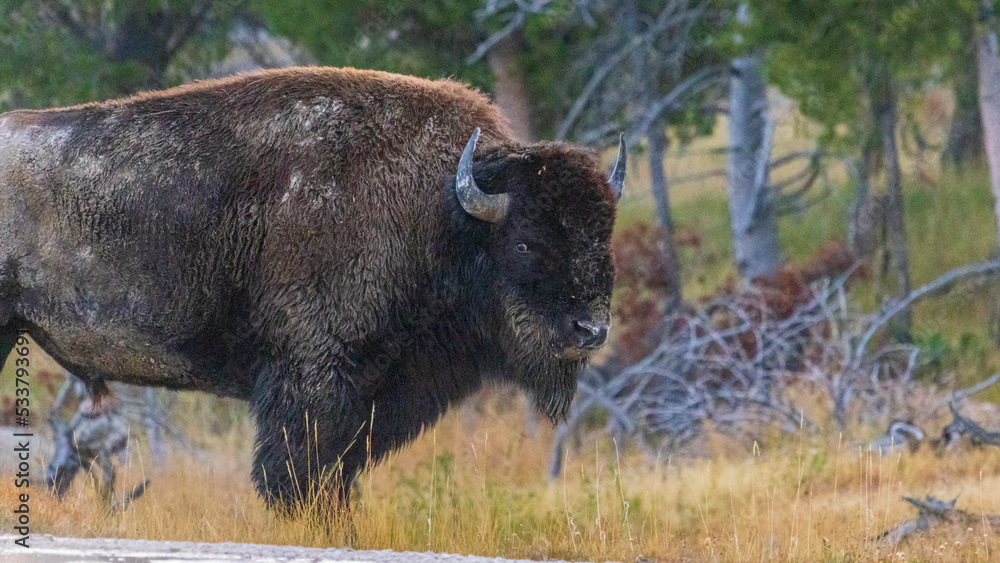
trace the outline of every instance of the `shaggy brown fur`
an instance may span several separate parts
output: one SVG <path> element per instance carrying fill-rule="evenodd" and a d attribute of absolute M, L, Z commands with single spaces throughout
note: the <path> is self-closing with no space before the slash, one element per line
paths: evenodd
<path fill-rule="evenodd" d="M 513 381 L 523 387 L 550 418 L 564 414 L 589 351 L 579 345 L 578 322 L 607 323 L 613 273 L 608 248 L 617 203 L 592 154 L 556 144 L 518 145 L 494 105 L 461 84 L 349 69 L 301 68 L 250 74 L 100 103 L 46 111 L 21 111 L 0 115 L 0 355 L 9 352 L 12 331 L 23 326 L 61 363 L 99 392 L 105 379 L 210 392 L 249 400 L 259 428 L 254 479 L 267 500 L 288 502 L 311 490 L 320 469 L 342 468 L 332 487 L 346 498 L 346 484 L 362 466 L 412 438 L 450 405 L 489 380 Z M 511 209 L 504 220 L 490 224 L 466 214 L 455 196 L 455 168 L 463 148 L 475 126 L 483 131 L 472 175 L 483 192 L 511 194 Z"/>

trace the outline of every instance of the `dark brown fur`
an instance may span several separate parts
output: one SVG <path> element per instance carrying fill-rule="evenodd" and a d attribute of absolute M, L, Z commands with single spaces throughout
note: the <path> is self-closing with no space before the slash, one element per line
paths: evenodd
<path fill-rule="evenodd" d="M 259 426 L 254 478 L 266 499 L 289 501 L 307 489 L 305 479 L 342 461 L 343 478 L 333 480 L 339 491 L 369 459 L 377 459 L 408 440 L 485 380 L 511 381 L 523 387 L 550 418 L 564 414 L 588 353 L 571 345 L 574 319 L 607 320 L 613 273 L 608 250 L 616 200 L 591 154 L 561 144 L 518 145 L 494 105 L 462 84 L 347 69 L 301 68 L 252 74 L 72 108 L 0 115 L 0 329 L 0 346 L 10 343 L 12 331 L 23 326 L 60 362 L 98 391 L 105 379 L 202 391 L 248 399 Z M 454 195 L 455 166 L 474 127 L 484 130 L 472 171 L 483 191 L 511 193 L 511 211 L 501 223 L 486 223 L 465 213 Z M 514 250 L 526 242 L 529 253 Z"/>

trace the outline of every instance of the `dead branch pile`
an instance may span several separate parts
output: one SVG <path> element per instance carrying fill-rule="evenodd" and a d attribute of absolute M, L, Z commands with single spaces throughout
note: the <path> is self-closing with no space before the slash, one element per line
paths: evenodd
<path fill-rule="evenodd" d="M 902 499 L 918 508 L 918 518 L 906 521 L 898 526 L 883 533 L 879 538 L 890 545 L 895 545 L 911 534 L 925 532 L 942 525 L 951 525 L 966 528 L 980 527 L 989 529 L 994 532 L 1000 529 L 1000 515 L 975 514 L 955 508 L 957 498 L 949 502 L 943 501 L 928 495 L 924 500 L 907 497 Z"/>
<path fill-rule="evenodd" d="M 890 343 L 869 351 L 869 346 L 879 328 L 918 299 L 945 290 L 960 279 L 977 274 L 992 274 L 1000 270 L 1000 259 L 955 269 L 871 314 L 860 314 L 848 305 L 845 284 L 851 273 L 805 286 L 794 276 L 778 279 L 775 285 L 760 284 L 719 294 L 671 320 L 666 335 L 653 352 L 635 364 L 617 370 L 612 363 L 587 369 L 581 377 L 578 393 L 565 424 L 559 428 L 550 475 L 558 476 L 568 439 L 594 419 L 606 419 L 603 430 L 618 438 L 631 438 L 650 453 L 686 444 L 700 435 L 709 422 L 716 431 L 743 435 L 768 426 L 792 433 L 817 427 L 807 414 L 813 405 L 802 404 L 788 390 L 793 387 L 815 391 L 841 428 L 851 419 L 868 424 L 900 411 L 918 365 L 919 347 Z"/>
<path fill-rule="evenodd" d="M 972 446 L 981 446 L 985 445 L 1000 446 L 1000 432 L 994 432 L 988 431 L 974 421 L 961 415 L 954 401 L 948 405 L 954 420 L 943 429 L 939 443 L 942 450 L 954 449 L 963 437 L 967 438 Z"/>
<path fill-rule="evenodd" d="M 46 485 L 59 499 L 63 498 L 76 476 L 81 473 L 94 482 L 99 497 L 112 512 L 127 509 L 149 486 L 148 480 L 121 495 L 115 495 L 116 463 L 124 463 L 129 456 L 130 441 L 134 443 L 136 433 L 131 429 L 135 426 L 145 426 L 147 442 L 157 464 L 168 462 L 162 439 L 163 433 L 192 454 L 198 454 L 189 445 L 184 435 L 173 425 L 163 403 L 162 395 L 159 399 L 154 389 L 110 382 L 111 393 L 98 405 L 88 397 L 83 382 L 67 371 L 64 381 L 51 407 L 47 420 L 52 432 L 53 449 L 46 473 Z M 67 422 L 66 412 L 71 413 Z M 97 477 L 97 469 L 102 477 Z"/>
<path fill-rule="evenodd" d="M 93 481 L 100 499 L 110 511 L 125 510 L 136 499 L 144 493 L 149 484 L 147 480 L 119 498 L 115 498 L 114 489 L 117 476 L 114 458 L 123 459 L 127 454 L 129 443 L 129 428 L 116 406 L 97 407 L 90 398 L 86 397 L 83 383 L 67 372 L 65 381 L 54 403 L 48 419 L 52 432 L 53 451 L 46 473 L 46 485 L 61 501 L 75 478 L 80 471 Z M 79 399 L 77 409 L 68 424 L 62 421 L 61 412 L 67 401 Z M 101 479 L 97 478 L 96 469 L 100 469 Z"/>

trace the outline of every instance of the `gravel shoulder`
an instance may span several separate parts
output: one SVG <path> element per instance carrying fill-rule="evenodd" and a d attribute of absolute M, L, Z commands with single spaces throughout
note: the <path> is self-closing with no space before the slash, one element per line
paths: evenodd
<path fill-rule="evenodd" d="M 104 538 L 74 538 L 32 534 L 30 538 L 30 548 L 26 549 L 14 543 L 16 536 L 0 534 L 0 559 L 6 563 L 67 563 L 85 561 L 112 561 L 122 563 L 160 563 L 227 562 L 240 560 L 288 562 L 446 563 L 530 563 L 525 560 L 518 560 L 426 552 L 363 551 L 348 549 L 327 549 L 257 544 L 132 540 Z"/>

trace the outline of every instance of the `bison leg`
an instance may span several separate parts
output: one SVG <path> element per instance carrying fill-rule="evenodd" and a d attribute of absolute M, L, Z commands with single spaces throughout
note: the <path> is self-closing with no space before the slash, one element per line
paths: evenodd
<path fill-rule="evenodd" d="M 252 478 L 258 491 L 270 507 L 291 511 L 300 508 L 325 510 L 331 503 L 337 510 L 348 507 L 350 483 L 366 461 L 364 436 L 365 408 L 358 408 L 346 389 L 329 389 L 331 381 L 339 381 L 335 376 L 325 376 L 323 385 L 301 383 L 297 373 L 276 361 L 259 374 L 250 403 L 257 425 L 256 447 Z"/>

